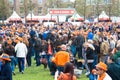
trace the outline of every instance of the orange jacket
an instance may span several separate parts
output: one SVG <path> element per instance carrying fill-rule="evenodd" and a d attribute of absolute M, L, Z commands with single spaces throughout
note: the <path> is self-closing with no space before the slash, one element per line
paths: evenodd
<path fill-rule="evenodd" d="M 68 52 L 64 51 L 60 51 L 56 53 L 54 58 L 53 63 L 54 61 L 56 65 L 59 66 L 64 66 L 66 62 L 69 62 L 70 60 L 70 54 Z"/>
<path fill-rule="evenodd" d="M 58 76 L 58 80 L 69 80 L 70 74 L 68 73 L 61 73 L 59 77 Z M 71 80 L 77 80 L 76 76 L 73 75 L 73 79 Z"/>

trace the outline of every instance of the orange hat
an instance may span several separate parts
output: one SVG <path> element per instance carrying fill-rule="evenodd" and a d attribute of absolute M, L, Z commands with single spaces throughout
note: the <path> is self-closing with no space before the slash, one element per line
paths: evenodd
<path fill-rule="evenodd" d="M 107 65 L 105 63 L 101 62 L 99 62 L 96 66 L 96 67 L 104 70 L 107 71 Z"/>
<path fill-rule="evenodd" d="M 99 35 L 102 33 L 98 32 L 96 33 Z"/>
<path fill-rule="evenodd" d="M 10 40 L 8 40 L 7 43 L 10 44 L 13 42 Z"/>
<path fill-rule="evenodd" d="M 4 53 L 0 56 L 1 59 L 7 61 L 11 61 L 11 60 L 8 54 Z"/>
<path fill-rule="evenodd" d="M 78 31 L 74 31 L 73 33 L 74 35 L 78 35 L 80 33 Z"/>
<path fill-rule="evenodd" d="M 19 41 L 23 41 L 23 38 L 19 37 L 18 38 Z"/>
<path fill-rule="evenodd" d="M 52 34 L 55 34 L 57 32 L 53 31 L 52 30 Z"/>

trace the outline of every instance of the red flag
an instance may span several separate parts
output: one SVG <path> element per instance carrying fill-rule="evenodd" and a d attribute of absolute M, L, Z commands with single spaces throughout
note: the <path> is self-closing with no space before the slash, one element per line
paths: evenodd
<path fill-rule="evenodd" d="M 52 55 L 52 49 L 50 44 L 48 44 L 48 54 Z"/>

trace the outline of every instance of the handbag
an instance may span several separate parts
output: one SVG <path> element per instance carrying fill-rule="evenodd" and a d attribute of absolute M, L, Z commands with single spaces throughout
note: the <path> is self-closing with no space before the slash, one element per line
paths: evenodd
<path fill-rule="evenodd" d="M 47 59 L 45 58 L 41 58 L 40 61 L 41 63 L 46 64 L 47 64 Z"/>

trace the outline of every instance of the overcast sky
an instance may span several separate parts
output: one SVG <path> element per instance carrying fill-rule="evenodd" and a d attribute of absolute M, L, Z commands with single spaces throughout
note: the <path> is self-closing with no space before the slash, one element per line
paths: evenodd
<path fill-rule="evenodd" d="M 71 0 L 69 1 L 74 2 L 76 0 Z"/>

